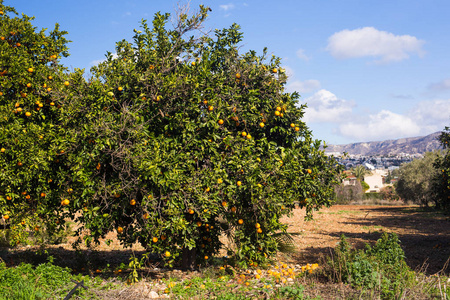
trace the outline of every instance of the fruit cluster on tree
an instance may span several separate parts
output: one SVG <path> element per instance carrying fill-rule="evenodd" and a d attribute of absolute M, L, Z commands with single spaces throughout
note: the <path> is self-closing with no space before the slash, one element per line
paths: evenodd
<path fill-rule="evenodd" d="M 119 239 L 126 246 L 138 242 L 154 253 L 160 253 L 170 266 L 182 259 L 186 267 L 206 261 L 223 246 L 222 236 L 228 236 L 228 253 L 244 263 L 261 262 L 276 252 L 280 234 L 287 233 L 287 226 L 279 221 L 282 216 L 289 215 L 296 204 L 305 209 L 309 218 L 314 210 L 332 204 L 335 184 L 339 182 L 340 166 L 320 149 L 321 142 L 313 139 L 311 132 L 302 120 L 304 106 L 298 103 L 299 94 L 284 92 L 287 77 L 276 56 L 268 57 L 266 48 L 260 56 L 254 51 L 240 54 L 237 48 L 243 37 L 237 25 L 215 31 L 213 37 L 197 33 L 207 16 L 208 8 L 201 6 L 200 11 L 192 16 L 180 12 L 172 29 L 167 24 L 169 14 L 156 14 L 151 26 L 143 19 L 141 30 L 136 30 L 132 42 L 122 40 L 116 44 L 115 55 L 107 53 L 106 60 L 91 69 L 92 76 L 87 78 L 80 69 L 69 73 L 57 60 L 62 56 L 67 56 L 66 40 L 57 26 L 49 35 L 32 27 L 28 17 L 8 17 L 15 14 L 12 8 L 1 5 L 0 78 L 0 168 L 6 171 L 0 174 L 0 212 L 13 224 L 29 227 L 25 219 L 50 229 L 61 227 L 67 219 L 75 219 L 81 226 L 77 232 L 85 243 L 97 242 L 110 231 L 116 231 Z"/>

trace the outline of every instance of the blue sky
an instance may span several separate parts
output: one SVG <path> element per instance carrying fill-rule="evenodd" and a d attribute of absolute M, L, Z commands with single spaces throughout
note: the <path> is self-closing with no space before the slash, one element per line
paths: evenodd
<path fill-rule="evenodd" d="M 264 47 L 268 47 L 269 52 L 280 57 L 290 77 L 286 91 L 298 91 L 301 95 L 301 102 L 309 104 L 305 114 L 305 121 L 312 130 L 314 137 L 332 144 L 392 139 L 430 134 L 450 125 L 450 17 L 450 0 L 356 0 L 226 1 L 216 0 L 202 1 L 192 0 L 189 5 L 195 11 L 200 3 L 212 7 L 205 29 L 225 28 L 236 22 L 240 25 L 244 34 L 242 52 L 251 49 L 261 53 Z M 37 17 L 33 24 L 40 28 L 51 28 L 58 22 L 63 30 L 68 31 L 70 57 L 61 62 L 70 68 L 88 68 L 104 58 L 106 51 L 114 52 L 115 42 L 124 39 L 130 40 L 141 19 L 151 19 L 157 11 L 173 13 L 180 2 L 171 0 L 160 1 L 150 0 L 100 0 L 58 1 L 4 0 L 4 4 L 13 6 L 21 13 Z"/>

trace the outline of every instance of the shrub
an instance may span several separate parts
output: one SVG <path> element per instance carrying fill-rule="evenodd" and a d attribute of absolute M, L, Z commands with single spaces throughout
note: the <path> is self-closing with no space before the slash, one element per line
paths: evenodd
<path fill-rule="evenodd" d="M 401 295 L 408 286 L 414 274 L 405 263 L 405 256 L 397 236 L 393 234 L 384 233 L 373 247 L 367 244 L 364 249 L 358 250 L 352 249 L 346 240 L 345 236 L 341 236 L 341 240 L 337 247 L 331 255 L 327 257 L 325 272 L 332 281 L 348 283 L 355 287 L 366 289 L 371 289 L 381 294 L 383 298 L 395 298 Z"/>

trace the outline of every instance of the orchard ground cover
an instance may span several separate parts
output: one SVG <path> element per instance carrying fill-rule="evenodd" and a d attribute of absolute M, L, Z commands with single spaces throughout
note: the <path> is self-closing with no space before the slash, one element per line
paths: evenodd
<path fill-rule="evenodd" d="M 139 299 L 153 291 L 161 295 L 181 295 L 186 298 L 192 297 L 188 289 L 202 299 L 220 294 L 220 289 L 239 295 L 252 295 L 262 298 L 270 295 L 269 299 L 287 299 L 280 296 L 283 287 L 291 287 L 293 293 L 304 287 L 303 295 L 313 298 L 319 296 L 323 299 L 335 298 L 340 299 L 356 298 L 365 293 L 346 284 L 331 283 L 321 275 L 324 266 L 323 257 L 330 254 L 330 250 L 336 247 L 342 234 L 346 236 L 349 243 L 360 249 L 366 243 L 374 244 L 383 232 L 396 233 L 401 241 L 401 246 L 405 253 L 407 263 L 410 268 L 428 276 L 429 280 L 436 280 L 432 275 L 444 270 L 448 275 L 449 269 L 446 263 L 450 256 L 450 221 L 448 216 L 414 206 L 378 206 L 336 205 L 316 213 L 313 221 L 304 221 L 305 210 L 295 209 L 293 216 L 284 220 L 289 225 L 288 232 L 300 234 L 294 235 L 295 249 L 292 253 L 279 254 L 271 265 L 251 267 L 247 269 L 240 269 L 236 267 L 221 269 L 225 264 L 221 255 L 211 258 L 212 264 L 195 272 L 187 272 L 161 268 L 157 258 L 152 258 L 136 268 L 141 279 L 138 283 L 130 285 L 125 284 L 132 274 L 133 268 L 128 265 L 133 254 L 140 260 L 145 251 L 137 245 L 131 250 L 123 250 L 113 232 L 107 238 L 114 240 L 108 247 L 103 239 L 99 246 L 92 249 L 84 249 L 78 254 L 70 246 L 75 237 L 68 237 L 67 243 L 46 247 L 47 252 L 54 257 L 54 264 L 69 267 L 74 276 L 84 275 L 97 280 L 91 282 L 91 288 L 98 292 L 99 297 L 117 298 L 119 288 L 130 299 Z M 47 255 L 36 255 L 37 248 L 20 247 L 6 251 L 3 247 L 0 257 L 10 268 L 23 262 L 36 264 L 45 261 Z M 305 270 L 308 265 L 319 264 L 312 274 L 302 271 L 302 266 Z M 112 286 L 107 290 L 101 290 L 99 286 Z M 289 279 L 291 275 L 289 268 L 294 274 L 293 279 Z M 371 297 L 366 295 L 364 299 Z"/>

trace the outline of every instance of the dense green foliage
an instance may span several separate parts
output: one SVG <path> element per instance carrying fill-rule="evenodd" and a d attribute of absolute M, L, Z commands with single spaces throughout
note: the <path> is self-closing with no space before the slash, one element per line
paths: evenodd
<path fill-rule="evenodd" d="M 435 202 L 437 207 L 446 210 L 450 213 L 450 149 L 450 127 L 446 127 L 442 132 L 439 138 L 441 144 L 444 149 L 444 156 L 438 157 L 433 166 L 437 169 L 437 173 L 435 179 L 435 190 L 434 188 L 435 195 Z"/>
<path fill-rule="evenodd" d="M 405 256 L 397 236 L 393 234 L 384 233 L 372 248 L 368 243 L 364 249 L 358 250 L 352 249 L 343 235 L 339 244 L 332 256 L 328 257 L 326 272 L 333 281 L 348 283 L 355 287 L 373 290 L 379 292 L 383 299 L 397 299 L 409 287 L 407 283 L 414 278 L 414 272 L 409 269 L 405 262 Z"/>
<path fill-rule="evenodd" d="M 160 253 L 169 265 L 183 259 L 189 266 L 206 261 L 224 245 L 218 238 L 225 233 L 231 242 L 228 253 L 244 264 L 263 261 L 277 251 L 280 233 L 286 233 L 287 226 L 280 222 L 281 217 L 289 214 L 296 203 L 306 208 L 308 218 L 322 205 L 331 205 L 340 167 L 320 149 L 321 142 L 313 139 L 310 131 L 302 120 L 304 105 L 298 104 L 298 93 L 288 94 L 284 90 L 287 78 L 276 56 L 268 58 L 266 50 L 259 56 L 254 50 L 241 54 L 237 51 L 243 35 L 235 23 L 229 29 L 217 30 L 212 38 L 198 32 L 207 16 L 208 8 L 201 6 L 199 12 L 190 17 L 181 12 L 173 29 L 167 25 L 169 14 L 156 14 L 151 27 L 144 19 L 141 30 L 135 30 L 133 42 L 121 41 L 116 44 L 115 55 L 108 53 L 105 61 L 94 67 L 88 79 L 80 69 L 70 73 L 58 64 L 58 58 L 67 55 L 66 41 L 58 28 L 46 35 L 32 27 L 27 16 L 10 18 L 14 9 L 2 6 L 0 51 L 2 76 L 0 80 L 1 141 L 0 166 L 6 171 L 1 174 L 0 193 L 1 212 L 16 234 L 15 242 L 23 241 L 29 227 L 40 233 L 44 227 L 50 231 L 64 227 L 65 219 L 75 219 L 81 225 L 77 232 L 86 244 L 97 241 L 111 231 L 116 231 L 124 247 L 138 242 L 154 253 Z"/>
<path fill-rule="evenodd" d="M 425 153 L 424 157 L 420 159 L 416 159 L 409 163 L 402 165 L 399 170 L 400 174 L 398 181 L 396 184 L 396 190 L 400 198 L 406 201 L 413 201 L 413 202 L 427 207 L 429 204 L 434 202 L 435 198 L 434 179 L 437 175 L 438 171 L 434 166 L 435 161 L 441 157 L 441 153 L 437 151 L 435 152 L 429 152 Z"/>

